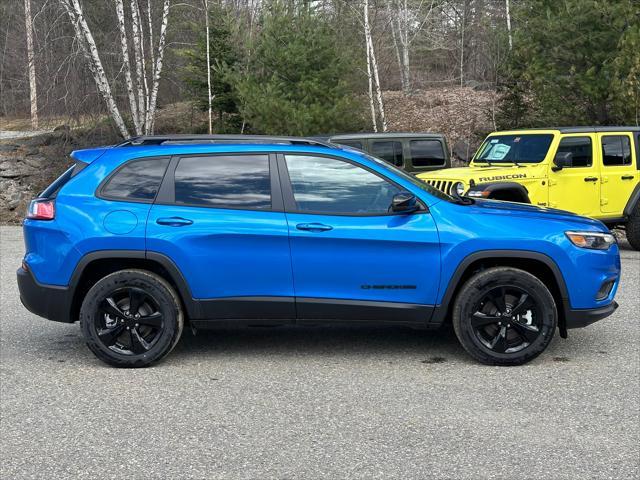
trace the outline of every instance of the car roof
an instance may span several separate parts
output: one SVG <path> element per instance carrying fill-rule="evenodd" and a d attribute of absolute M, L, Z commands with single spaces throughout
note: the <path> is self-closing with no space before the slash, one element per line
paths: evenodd
<path fill-rule="evenodd" d="M 436 138 L 441 138 L 445 137 L 439 133 L 425 132 L 419 133 L 421 132 L 371 132 L 369 133 L 366 132 L 362 133 L 339 134 L 323 136 L 315 136 L 311 138 L 336 140 L 340 139 L 344 140 L 353 139 L 380 138 L 421 138 L 425 137 Z"/>
<path fill-rule="evenodd" d="M 558 131 L 562 133 L 588 133 L 611 132 L 640 132 L 640 126 L 568 126 L 564 127 L 550 127 L 532 128 L 514 129 L 492 132 L 491 135 L 498 134 L 505 132 L 524 132 L 529 131 L 533 132 L 540 131 Z"/>

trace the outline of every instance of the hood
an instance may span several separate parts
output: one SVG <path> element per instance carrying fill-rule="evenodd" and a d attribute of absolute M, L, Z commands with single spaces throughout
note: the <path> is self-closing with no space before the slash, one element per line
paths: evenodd
<path fill-rule="evenodd" d="M 477 199 L 474 204 L 466 207 L 475 210 L 473 213 L 482 214 L 494 214 L 503 216 L 515 216 L 533 218 L 538 218 L 542 220 L 557 220 L 579 224 L 583 227 L 590 226 L 589 230 L 607 232 L 609 231 L 603 223 L 597 220 L 575 214 L 567 211 L 551 208 L 535 206 L 530 204 L 512 202 Z"/>
<path fill-rule="evenodd" d="M 525 181 L 543 176 L 544 170 L 540 164 L 521 166 L 519 167 L 514 165 L 502 166 L 474 166 L 437 170 L 418 174 L 417 177 L 424 181 L 435 180 L 461 181 L 468 185 L 472 179 L 475 184 L 499 181 Z"/>

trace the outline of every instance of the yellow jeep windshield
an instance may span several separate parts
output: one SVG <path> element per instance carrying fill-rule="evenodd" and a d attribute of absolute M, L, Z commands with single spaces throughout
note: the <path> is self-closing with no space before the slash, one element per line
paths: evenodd
<path fill-rule="evenodd" d="M 474 163 L 539 163 L 545 158 L 553 139 L 553 134 L 528 134 L 516 135 L 511 134 L 507 135 L 496 135 L 488 137 L 481 146 L 474 159 Z"/>

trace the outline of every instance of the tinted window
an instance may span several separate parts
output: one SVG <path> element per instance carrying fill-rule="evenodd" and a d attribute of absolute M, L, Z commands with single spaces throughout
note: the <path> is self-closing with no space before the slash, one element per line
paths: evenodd
<path fill-rule="evenodd" d="M 181 159 L 175 171 L 175 203 L 225 208 L 260 209 L 267 209 L 271 207 L 271 194 L 269 164 L 268 155 L 257 155 L 235 156 L 224 156 L 192 157 Z"/>
<path fill-rule="evenodd" d="M 331 142 L 334 143 L 355 148 L 362 150 L 363 149 L 363 145 L 361 141 L 355 140 L 337 140 Z"/>
<path fill-rule="evenodd" d="M 499 135 L 488 137 L 481 146 L 473 160 L 477 163 L 536 163 L 540 162 L 545 158 L 554 136 L 550 134 L 527 134 L 525 135 Z"/>
<path fill-rule="evenodd" d="M 412 140 L 410 143 L 410 148 L 412 163 L 414 167 L 442 166 L 445 162 L 445 156 L 442 143 L 437 140 Z"/>
<path fill-rule="evenodd" d="M 346 214 L 387 214 L 394 195 L 400 191 L 396 186 L 376 175 L 360 167 L 344 161 L 322 157 L 298 156 L 286 155 L 286 161 L 295 200 L 299 211 L 333 214 L 339 213 Z"/>
<path fill-rule="evenodd" d="M 396 166 L 403 166 L 402 142 L 398 141 L 376 141 L 372 143 L 372 154 Z"/>
<path fill-rule="evenodd" d="M 606 136 L 602 138 L 603 164 L 606 166 L 627 165 L 631 165 L 631 146 L 629 137 L 625 136 Z"/>
<path fill-rule="evenodd" d="M 588 167 L 592 165 L 592 145 L 590 137 L 568 137 L 562 139 L 558 148 L 557 153 L 572 153 L 572 163 L 569 167 Z"/>
<path fill-rule="evenodd" d="M 110 179 L 103 189 L 102 194 L 107 197 L 137 200 L 153 200 L 158 190 L 166 169 L 169 162 L 169 158 L 156 158 L 152 159 L 131 161 L 117 171 L 114 176 Z"/>

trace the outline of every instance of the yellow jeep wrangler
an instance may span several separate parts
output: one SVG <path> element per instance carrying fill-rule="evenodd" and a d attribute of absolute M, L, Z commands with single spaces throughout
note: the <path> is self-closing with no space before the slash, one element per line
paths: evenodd
<path fill-rule="evenodd" d="M 430 171 L 416 176 L 448 194 L 529 203 L 566 210 L 601 220 L 610 227 L 626 227 L 628 241 L 636 250 L 640 250 L 640 127 L 573 127 L 569 128 L 534 129 L 494 132 L 487 137 L 473 157 L 469 167 Z"/>

